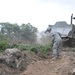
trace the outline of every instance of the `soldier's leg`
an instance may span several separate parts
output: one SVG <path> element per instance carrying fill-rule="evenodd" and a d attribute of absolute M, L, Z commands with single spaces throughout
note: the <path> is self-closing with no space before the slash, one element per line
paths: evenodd
<path fill-rule="evenodd" d="M 53 51 L 53 56 L 57 58 L 57 44 L 56 41 L 53 45 L 52 49 Z"/>
<path fill-rule="evenodd" d="M 61 40 L 58 44 L 58 46 L 57 55 L 60 56 L 61 54 L 62 48 L 62 44 Z"/>

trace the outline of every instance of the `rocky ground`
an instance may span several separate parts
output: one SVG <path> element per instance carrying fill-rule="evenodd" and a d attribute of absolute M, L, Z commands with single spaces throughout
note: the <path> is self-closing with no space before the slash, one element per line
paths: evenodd
<path fill-rule="evenodd" d="M 26 68 L 22 70 L 14 69 L 9 67 L 4 64 L 0 64 L 0 75 L 72 75 L 71 72 L 72 74 L 74 67 L 75 69 L 75 52 L 73 51 L 69 51 L 72 49 L 70 48 L 65 48 L 64 50 L 66 51 L 63 51 L 60 58 L 56 60 L 54 60 L 50 57 L 52 56 L 45 57 L 47 58 L 42 58 L 35 54 L 34 53 L 26 52 L 25 53 L 27 57 L 25 62 L 27 62 L 26 67 Z"/>

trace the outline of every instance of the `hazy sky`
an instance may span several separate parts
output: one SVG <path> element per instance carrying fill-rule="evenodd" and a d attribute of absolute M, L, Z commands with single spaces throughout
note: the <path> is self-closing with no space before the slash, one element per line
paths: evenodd
<path fill-rule="evenodd" d="M 72 13 L 75 15 L 75 0 L 0 0 L 0 22 L 5 22 L 16 23 L 20 24 L 24 23 L 27 24 L 25 23 L 30 23 L 34 26 L 38 28 L 39 31 L 42 31 L 46 29 L 49 24 L 53 25 L 54 24 L 58 21 L 67 21 L 65 22 L 70 23 L 70 17 Z"/>

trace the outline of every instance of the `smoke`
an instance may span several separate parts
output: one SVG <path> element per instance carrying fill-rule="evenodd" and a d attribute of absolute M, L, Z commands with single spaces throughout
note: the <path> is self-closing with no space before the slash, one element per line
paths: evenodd
<path fill-rule="evenodd" d="M 37 34 L 37 44 L 45 45 L 53 43 L 52 42 L 52 41 L 51 37 L 47 36 L 43 30 L 42 32 Z"/>

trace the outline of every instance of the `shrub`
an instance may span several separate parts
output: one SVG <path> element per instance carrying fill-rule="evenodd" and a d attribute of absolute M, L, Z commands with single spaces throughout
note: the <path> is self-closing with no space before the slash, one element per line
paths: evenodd
<path fill-rule="evenodd" d="M 41 45 L 39 44 L 38 46 L 38 44 L 34 46 L 29 45 L 25 44 L 18 44 L 17 47 L 19 49 L 22 51 L 28 50 L 33 52 L 36 53 L 43 55 L 41 56 L 46 56 L 52 49 L 51 50 L 51 45 Z"/>
<path fill-rule="evenodd" d="M 33 47 L 29 50 L 32 51 L 35 53 L 38 53 L 38 49 L 35 47 Z"/>
<path fill-rule="evenodd" d="M 18 46 L 19 45 L 15 44 L 10 45 L 9 43 L 8 48 L 17 48 Z"/>
<path fill-rule="evenodd" d="M 40 50 L 39 48 L 40 51 L 39 52 L 43 54 L 47 54 L 50 50 L 51 52 L 51 46 L 50 45 L 46 45 L 44 46 L 40 46 Z"/>
<path fill-rule="evenodd" d="M 0 51 L 4 51 L 8 46 L 8 43 L 5 41 L 0 41 Z"/>
<path fill-rule="evenodd" d="M 26 50 L 30 50 L 31 46 L 29 45 L 23 44 L 19 44 L 18 43 L 17 48 L 23 51 Z"/>
<path fill-rule="evenodd" d="M 50 50 L 51 52 L 51 45 L 37 45 L 33 47 L 29 50 L 35 52 L 36 53 L 47 54 Z"/>

